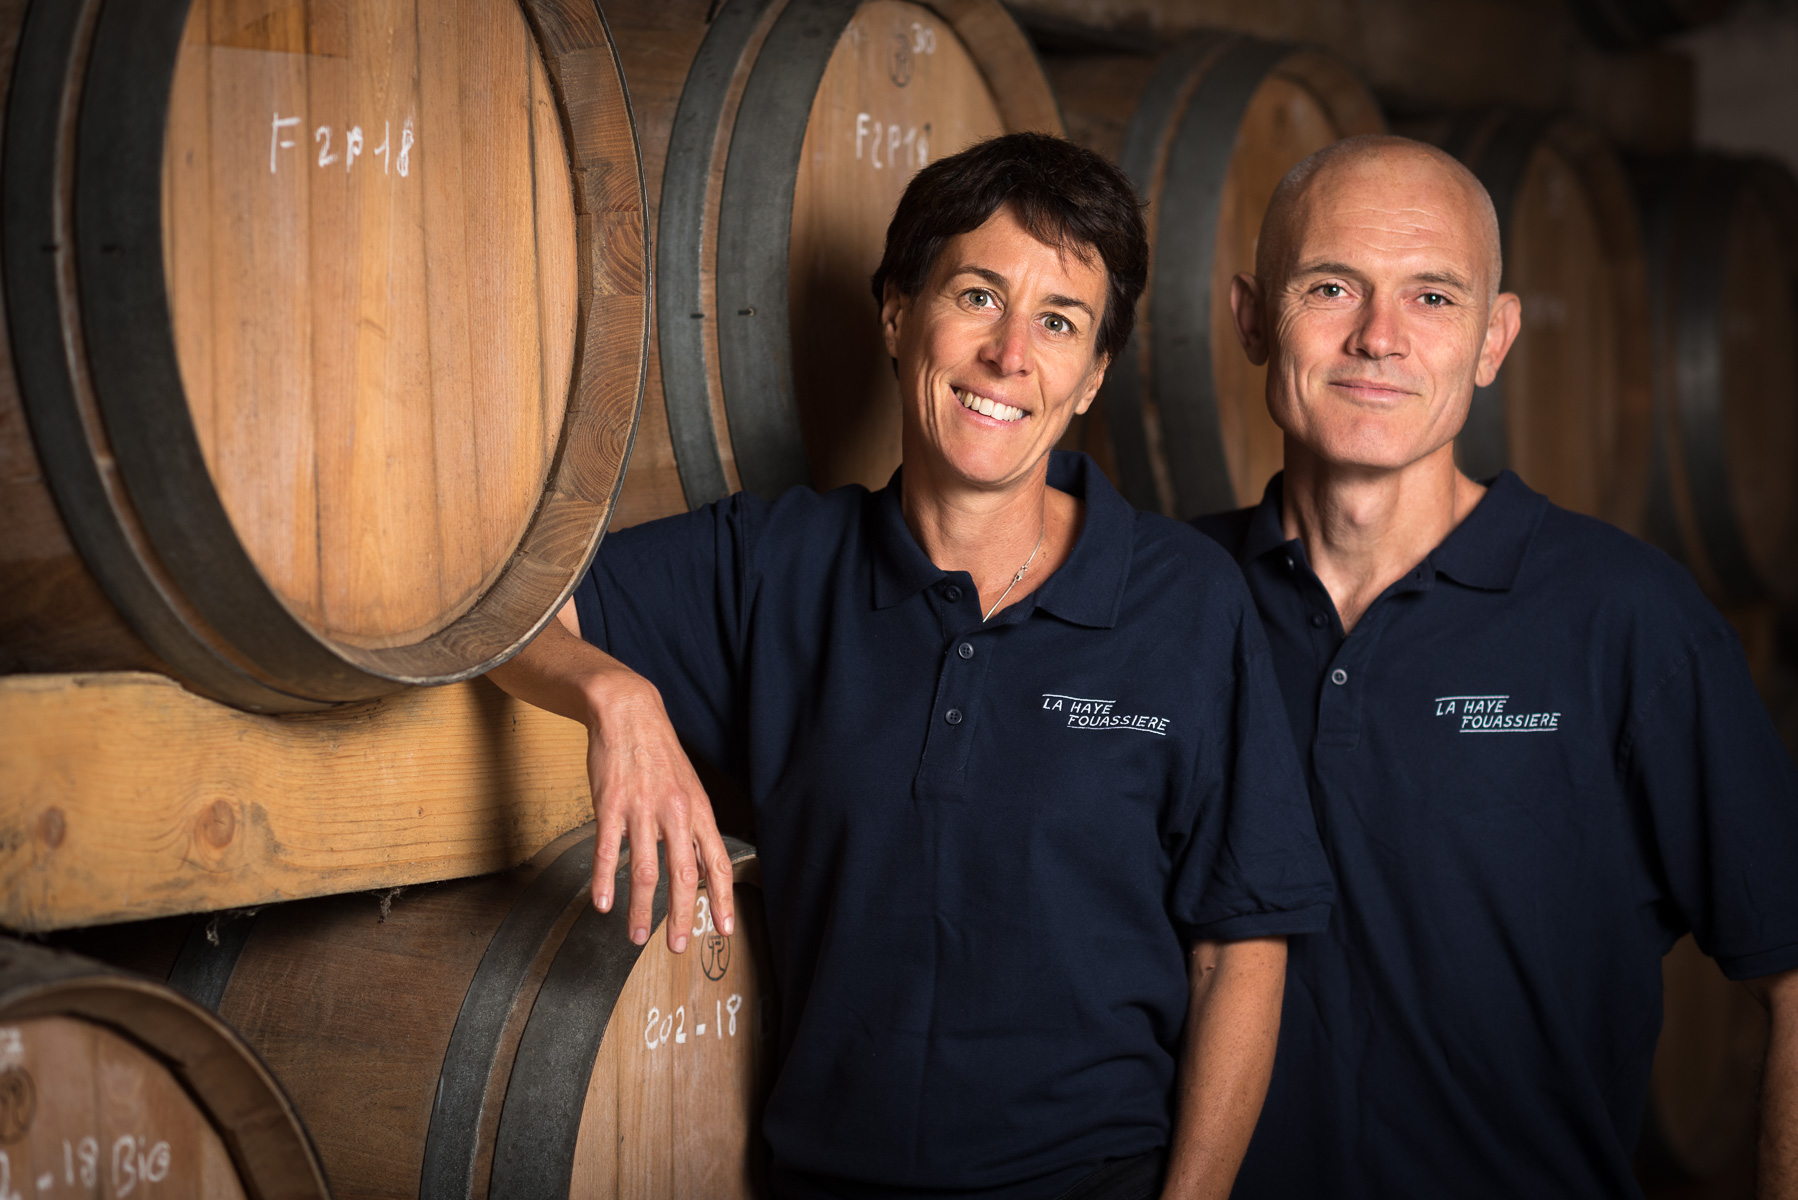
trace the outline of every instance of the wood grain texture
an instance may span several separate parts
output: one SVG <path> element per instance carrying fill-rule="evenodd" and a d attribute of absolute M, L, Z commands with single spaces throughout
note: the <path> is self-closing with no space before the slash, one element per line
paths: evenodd
<path fill-rule="evenodd" d="M 281 1077 L 312 1134 L 339 1200 L 418 1196 L 427 1140 L 447 1105 L 464 1102 L 438 1087 L 457 1053 L 476 1055 L 459 1069 L 484 1072 L 488 1112 L 475 1133 L 471 1194 L 484 1198 L 500 1186 L 489 1177 L 499 1106 L 510 1093 L 544 1087 L 543 1080 L 515 1078 L 520 1035 L 542 1017 L 544 979 L 571 953 L 617 954 L 605 943 L 578 951 L 567 935 L 589 904 L 587 875 L 544 875 L 565 853 L 589 854 L 591 827 L 554 841 L 525 866 L 488 876 L 404 891 L 379 902 L 370 895 L 329 897 L 263 909 L 233 967 L 218 1009 Z M 767 966 L 758 888 L 738 879 L 744 925 L 734 939 L 703 935 L 685 956 L 668 953 L 659 927 L 642 953 L 620 946 L 629 955 L 594 1062 L 571 1093 L 542 1101 L 580 1114 L 579 1131 L 558 1162 L 534 1164 L 546 1179 L 573 1179 L 572 1196 L 748 1197 L 759 1158 L 754 1128 L 770 1062 L 762 1003 Z M 529 959 L 494 1041 L 455 1043 L 467 996 L 488 985 L 479 973 L 524 927 L 507 923 L 518 908 L 543 901 L 560 915 Z"/>
<path fill-rule="evenodd" d="M 697 1197 L 743 1200 L 762 1194 L 759 1109 L 772 1076 L 772 994 L 759 889 L 740 889 L 739 913 L 746 935 L 725 940 L 708 921 L 685 956 L 668 953 L 661 930 L 649 944 L 619 998 L 600 1048 L 583 1110 L 570 1197 L 588 1200 L 622 1197 L 663 1200 Z"/>
<path fill-rule="evenodd" d="M 45 229 L 8 249 L 8 304 L 27 299 L 40 326 L 19 356 L 22 406 L 31 419 L 41 486 L 54 493 L 66 535 L 149 652 L 195 689 L 257 711 L 295 711 L 473 675 L 510 655 L 559 607 L 602 532 L 622 473 L 642 387 L 649 299 L 641 180 L 625 92 L 598 10 L 577 0 L 528 0 L 463 6 L 432 0 L 360 5 L 211 0 L 200 5 L 108 10 L 86 3 L 24 26 L 36 73 L 10 97 L 8 161 L 8 231 Z M 126 638 L 32 636 L 57 620 L 51 603 L 80 589 L 12 581 L 45 556 L 26 549 L 6 554 L 5 629 L 35 643 L 16 659 L 39 669 L 140 664 Z M 134 139 L 130 120 L 151 121 L 157 141 L 140 174 L 83 190 L 74 162 Z M 165 107 L 90 103 L 97 80 L 173 79 Z M 80 256 L 116 233 L 132 252 Z"/>
<path fill-rule="evenodd" d="M 642 153 L 650 227 L 655 229 L 674 116 L 691 61 L 705 35 L 713 0 L 628 0 L 606 4 L 606 14 L 630 90 Z M 669 432 L 660 356 L 651 352 L 642 415 L 613 520 L 614 527 L 623 527 L 687 510 Z M 730 484 L 739 487 L 732 470 Z M 715 168 L 722 174 L 722 157 Z"/>
<path fill-rule="evenodd" d="M 247 714 L 198 698 L 167 679 L 145 674 L 81 676 L 13 676 L 0 681 L 0 761 L 7 765 L 0 791 L 0 923 L 15 930 L 39 930 L 214 909 L 474 874 L 520 863 L 558 835 L 591 818 L 581 727 L 513 700 L 485 681 L 408 693 L 340 712 L 282 719 Z"/>
<path fill-rule="evenodd" d="M 47 670 L 84 658 L 100 670 L 151 669 L 159 664 L 154 654 L 124 623 L 74 546 L 45 481 L 20 399 L 10 340 L 0 336 L 0 511 L 7 514 L 8 535 L 0 538 L 0 672 Z M 27 0 L 5 0 L 0 5 L 0 84 L 9 83 Z M 0 320 L 5 317 L 5 297 L 0 294 Z"/>
<path fill-rule="evenodd" d="M 1522 327 L 1492 389 L 1502 410 L 1502 439 L 1479 417 L 1485 389 L 1456 448 L 1465 467 L 1481 475 L 1506 465 L 1555 502 L 1639 534 L 1645 526 L 1653 449 L 1653 347 L 1643 234 L 1630 184 L 1614 147 L 1590 124 L 1571 118 L 1543 119 L 1498 112 L 1459 118 L 1443 143 L 1482 178 L 1498 207 L 1504 256 L 1502 287 L 1522 298 Z M 1494 462 L 1491 441 L 1501 442 Z"/>
<path fill-rule="evenodd" d="M 0 1180 L 9 1196 L 172 1196 L 266 1200 L 322 1200 L 330 1193 L 292 1105 L 263 1064 L 219 1018 L 161 984 L 115 970 L 85 958 L 10 939 L 0 939 Z"/>
<path fill-rule="evenodd" d="M 1647 226 L 1654 312 L 1656 433 L 1660 444 L 1650 502 L 1650 532 L 1659 543 L 1680 557 L 1718 603 L 1790 602 L 1798 596 L 1798 486 L 1792 481 L 1798 450 L 1798 182 L 1784 167 L 1769 161 L 1703 154 L 1637 164 Z"/>
<path fill-rule="evenodd" d="M 0 1157 L 0 1182 L 8 1194 L 124 1196 L 135 1193 L 188 1200 L 241 1200 L 249 1194 L 217 1131 L 165 1066 L 147 1050 L 94 1021 L 65 1016 L 42 1016 L 0 1025 Z"/>
<path fill-rule="evenodd" d="M 210 472 L 240 537 L 264 575 L 293 610 L 328 636 L 371 645 L 418 640 L 465 612 L 514 550 L 541 492 L 565 408 L 574 332 L 573 198 L 549 78 L 523 15 L 514 4 L 444 6 L 410 1 L 304 8 L 214 0 L 194 6 L 176 68 L 164 162 L 164 224 L 172 309 L 184 384 Z"/>
<path fill-rule="evenodd" d="M 406 1197 L 418 1194 L 421 1158 L 440 1069 L 463 996 L 497 926 L 532 874 L 527 869 L 454 884 L 410 890 L 392 898 L 386 912 L 373 896 L 357 895 L 302 902 L 260 912 L 218 1010 L 278 1073 L 306 1123 L 338 1197 Z"/>

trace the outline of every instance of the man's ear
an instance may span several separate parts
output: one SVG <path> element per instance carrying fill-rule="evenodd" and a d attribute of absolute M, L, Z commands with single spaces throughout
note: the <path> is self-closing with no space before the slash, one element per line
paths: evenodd
<path fill-rule="evenodd" d="M 1232 278 L 1230 296 L 1234 327 L 1249 360 L 1255 366 L 1265 366 L 1269 356 L 1269 345 L 1265 320 L 1264 293 L 1259 279 L 1254 274 L 1240 273 Z"/>
<path fill-rule="evenodd" d="M 880 321 L 886 348 L 890 358 L 897 364 L 899 342 L 907 301 L 893 282 L 889 280 L 884 284 Z"/>
<path fill-rule="evenodd" d="M 1487 387 L 1494 381 L 1504 360 L 1520 329 L 1521 317 L 1521 300 L 1515 293 L 1501 293 L 1496 298 L 1491 308 L 1475 374 L 1476 387 Z"/>

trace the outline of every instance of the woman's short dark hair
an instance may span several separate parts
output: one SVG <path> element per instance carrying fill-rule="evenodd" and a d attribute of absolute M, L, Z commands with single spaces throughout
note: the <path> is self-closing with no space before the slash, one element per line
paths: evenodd
<path fill-rule="evenodd" d="M 883 303 L 889 281 L 903 296 L 916 296 L 924 288 L 936 260 L 950 239 L 978 228 L 1003 206 L 1010 205 L 1024 229 L 1043 244 L 1075 253 L 1087 261 L 1095 250 L 1108 274 L 1107 300 L 1098 333 L 1097 351 L 1114 362 L 1122 352 L 1132 328 L 1136 302 L 1145 286 L 1148 261 L 1147 236 L 1140 203 L 1126 175 L 1096 154 L 1055 136 L 1025 131 L 985 140 L 921 169 L 907 186 L 888 228 L 884 256 L 871 281 L 877 304 Z"/>

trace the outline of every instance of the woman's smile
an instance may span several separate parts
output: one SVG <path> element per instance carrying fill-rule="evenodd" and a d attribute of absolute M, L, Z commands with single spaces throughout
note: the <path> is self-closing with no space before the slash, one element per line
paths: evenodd
<path fill-rule="evenodd" d="M 958 402 L 967 410 L 1003 423 L 1015 422 L 1027 415 L 1026 410 L 1000 402 L 966 389 L 954 388 L 953 391 Z"/>

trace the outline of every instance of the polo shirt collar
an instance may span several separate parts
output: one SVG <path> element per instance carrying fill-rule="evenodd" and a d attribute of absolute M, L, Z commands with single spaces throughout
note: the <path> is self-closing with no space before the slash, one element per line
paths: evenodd
<path fill-rule="evenodd" d="M 1547 498 L 1529 488 L 1515 473 L 1507 469 L 1487 484 L 1488 491 L 1472 512 L 1425 560 L 1426 574 L 1441 574 L 1469 587 L 1494 591 L 1509 590 L 1518 574 L 1530 541 L 1548 505 Z M 1261 502 L 1251 514 L 1239 559 L 1243 564 L 1289 544 L 1282 526 L 1283 473 L 1278 473 L 1269 481 Z"/>
<path fill-rule="evenodd" d="M 1274 550 L 1284 548 L 1297 539 L 1287 539 L 1282 522 L 1283 500 L 1283 472 L 1276 472 L 1267 484 L 1261 501 L 1251 513 L 1247 530 L 1239 554 L 1239 562 L 1245 564 Z"/>
<path fill-rule="evenodd" d="M 1051 451 L 1048 483 L 1084 501 L 1083 523 L 1070 557 L 1032 597 L 1037 607 L 1069 622 L 1104 629 L 1115 625 L 1126 585 L 1133 549 L 1134 511 L 1084 453 Z M 888 608 L 917 594 L 949 574 L 930 561 L 904 522 L 901 500 L 902 466 L 873 500 L 872 557 L 874 607 Z"/>

